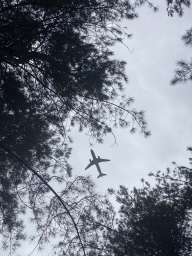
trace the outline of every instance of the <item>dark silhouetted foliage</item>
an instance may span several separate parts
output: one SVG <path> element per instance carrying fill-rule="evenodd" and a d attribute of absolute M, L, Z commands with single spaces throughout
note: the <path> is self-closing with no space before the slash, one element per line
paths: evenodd
<path fill-rule="evenodd" d="M 181 82 L 187 82 L 192 80 L 192 57 L 191 60 L 188 62 L 184 60 L 178 61 L 177 64 L 179 68 L 175 70 L 175 74 L 171 82 L 172 85 L 174 85 Z M 192 47 L 192 28 L 190 28 L 190 29 L 186 31 L 186 33 L 182 36 L 182 40 L 183 40 L 186 46 Z"/>
<path fill-rule="evenodd" d="M 113 251 L 114 255 L 123 256 L 127 255 L 132 256 L 141 255 L 152 256 L 156 255 L 161 256 L 176 256 L 190 255 L 192 247 L 191 218 L 192 210 L 192 169 L 181 166 L 176 166 L 172 171 L 168 168 L 166 174 L 159 172 L 155 175 L 151 173 L 151 175 L 155 176 L 158 182 L 157 187 L 151 187 L 149 183 L 142 180 L 143 184 L 143 189 L 135 189 L 130 193 L 127 188 L 121 186 L 119 191 L 116 194 L 117 203 L 118 201 L 121 206 L 119 212 L 120 216 L 117 222 L 118 226 L 118 232 L 109 231 L 108 237 L 110 241 L 108 247 Z M 110 189 L 111 194 L 115 192 Z"/>
<path fill-rule="evenodd" d="M 111 0 L 103 2 L 98 1 L 78 0 L 71 1 L 51 0 L 9 0 L 5 1 L 1 0 L 0 5 L 0 140 L 0 173 L 1 185 L 0 190 L 1 212 L 1 226 L 0 233 L 4 236 L 3 247 L 6 248 L 11 235 L 12 249 L 19 246 L 19 241 L 25 237 L 21 216 L 29 209 L 33 212 L 34 220 L 38 230 L 44 232 L 44 222 L 46 218 L 54 218 L 64 210 L 61 205 L 57 208 L 54 197 L 47 202 L 47 195 L 50 190 L 46 184 L 64 183 L 68 185 L 66 174 L 71 175 L 71 168 L 67 162 L 72 149 L 68 146 L 72 140 L 69 135 L 70 128 L 75 125 L 79 125 L 79 131 L 86 129 L 89 136 L 99 142 L 103 142 L 103 136 L 109 133 L 113 133 L 112 129 L 117 126 L 130 127 L 131 132 L 135 132 L 136 126 L 140 127 L 141 131 L 145 136 L 149 135 L 143 113 L 130 108 L 133 98 L 126 99 L 123 94 L 124 83 L 128 80 L 125 74 L 125 62 L 113 59 L 113 52 L 109 49 L 117 42 L 121 42 L 124 33 L 118 24 L 123 18 L 130 19 L 137 17 L 133 6 L 127 0 Z M 77 199 L 62 198 L 73 212 L 73 204 L 78 205 L 80 190 L 77 185 L 76 190 Z M 70 225 L 69 211 L 63 220 Z M 75 230 L 68 227 L 72 231 L 66 233 L 66 237 L 74 234 Z M 39 245 L 48 240 L 41 237 Z M 39 176 L 29 170 L 35 169 Z M 70 188 L 64 193 L 70 193 Z M 51 235 L 55 232 L 50 231 Z"/>
<path fill-rule="evenodd" d="M 189 8 L 191 4 L 191 1 L 189 0 L 166 0 L 167 2 L 167 8 L 168 16 L 171 16 L 172 17 L 174 13 L 177 13 L 180 17 L 183 16 L 184 12 L 184 7 L 188 7 Z"/>
<path fill-rule="evenodd" d="M 133 134 L 138 126 L 142 134 L 147 137 L 151 134 L 147 129 L 143 111 L 137 111 L 131 108 L 133 98 L 126 98 L 123 94 L 124 85 L 128 80 L 125 74 L 125 62 L 114 59 L 111 48 L 117 41 L 121 43 L 124 35 L 131 37 L 120 28 L 119 23 L 122 19 L 132 19 L 138 17 L 134 8 L 146 3 L 157 12 L 157 8 L 147 1 L 136 1 L 133 5 L 127 0 L 90 1 L 86 0 L 17 0 L 0 0 L 0 148 L 0 233 L 2 237 L 2 248 L 9 248 L 13 254 L 22 239 L 26 238 L 24 225 L 22 216 L 29 210 L 32 215 L 31 220 L 36 228 L 37 237 L 30 238 L 37 242 L 37 248 L 42 249 L 50 239 L 56 237 L 60 239 L 54 247 L 54 253 L 60 255 L 96 255 L 111 255 L 111 249 L 106 246 L 107 242 L 103 238 L 109 229 L 114 232 L 114 210 L 106 198 L 94 193 L 93 183 L 89 178 L 77 177 L 72 181 L 67 180 L 71 173 L 71 168 L 67 162 L 71 152 L 69 144 L 72 140 L 70 136 L 70 128 L 77 125 L 80 131 L 85 129 L 90 138 L 102 144 L 104 135 L 113 132 L 113 128 L 118 126 L 124 128 L 128 127 Z M 54 191 L 53 187 L 58 189 L 62 187 L 61 192 Z M 54 192 L 51 196 L 50 191 Z"/>

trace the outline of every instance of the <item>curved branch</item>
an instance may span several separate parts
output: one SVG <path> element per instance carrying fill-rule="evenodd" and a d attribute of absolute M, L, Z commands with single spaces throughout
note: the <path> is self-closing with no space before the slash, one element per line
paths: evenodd
<path fill-rule="evenodd" d="M 71 219 L 75 228 L 76 231 L 81 245 L 83 250 L 84 256 L 86 256 L 85 249 L 80 236 L 78 228 L 73 217 L 68 209 L 61 198 L 55 191 L 38 173 L 38 172 L 33 169 L 23 160 L 13 152 L 10 150 L 0 141 L 0 147 L 3 149 L 18 161 L 24 165 L 26 167 L 35 175 L 49 188 L 56 197 L 58 200 L 62 205 Z"/>

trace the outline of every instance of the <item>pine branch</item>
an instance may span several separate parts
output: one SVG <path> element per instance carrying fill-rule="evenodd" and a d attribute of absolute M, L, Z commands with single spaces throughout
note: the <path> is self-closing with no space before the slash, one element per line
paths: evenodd
<path fill-rule="evenodd" d="M 71 219 L 75 228 L 80 242 L 83 250 L 84 256 L 86 256 L 85 249 L 81 239 L 77 225 L 73 217 L 68 209 L 61 198 L 49 184 L 39 175 L 37 171 L 36 171 L 32 168 L 23 160 L 13 152 L 10 150 L 0 141 L 0 147 L 3 149 L 18 161 L 24 165 L 26 167 L 35 175 L 49 188 L 56 197 L 58 200 L 62 205 Z"/>

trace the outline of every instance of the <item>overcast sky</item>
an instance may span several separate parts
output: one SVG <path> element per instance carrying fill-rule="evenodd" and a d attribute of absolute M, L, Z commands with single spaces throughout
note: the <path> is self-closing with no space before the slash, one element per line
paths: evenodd
<path fill-rule="evenodd" d="M 96 144 L 92 147 L 89 146 L 89 138 L 82 133 L 73 133 L 74 141 L 72 155 L 69 161 L 73 167 L 73 176 L 89 174 L 96 183 L 98 191 L 105 193 L 108 187 L 118 189 L 119 185 L 124 185 L 130 189 L 134 186 L 141 186 L 140 178 L 145 178 L 150 182 L 154 178 L 148 177 L 148 173 L 166 169 L 172 166 L 171 162 L 176 161 L 178 165 L 188 165 L 190 152 L 186 150 L 188 146 L 192 146 L 192 82 L 171 86 L 170 81 L 173 76 L 173 72 L 176 67 L 176 61 L 183 59 L 189 61 L 192 56 L 192 49 L 184 45 L 181 37 L 192 25 L 191 21 L 192 9 L 185 9 L 183 18 L 179 18 L 175 13 L 174 17 L 168 17 L 166 10 L 166 1 L 155 1 L 159 7 L 159 12 L 155 13 L 151 9 L 146 6 L 139 9 L 139 18 L 136 20 L 123 22 L 122 27 L 126 26 L 129 33 L 133 34 L 132 39 L 125 40 L 125 44 L 134 52 L 130 53 L 124 45 L 119 45 L 115 47 L 115 57 L 127 62 L 126 73 L 130 81 L 126 86 L 126 95 L 136 98 L 133 105 L 136 109 L 145 111 L 149 128 L 152 134 L 147 140 L 138 132 L 132 136 L 127 129 L 118 129 L 114 130 L 118 145 L 111 146 L 114 141 L 113 136 L 107 136 L 103 144 Z M 111 159 L 110 162 L 100 164 L 102 172 L 108 175 L 97 179 L 98 174 L 95 166 L 92 167 L 85 171 L 91 157 L 90 149 L 92 148 L 95 152 L 96 156 L 103 158 Z"/>
<path fill-rule="evenodd" d="M 146 114 L 146 119 L 152 134 L 147 140 L 138 132 L 133 135 L 126 129 L 116 129 L 114 131 L 118 145 L 111 146 L 114 142 L 114 138 L 110 135 L 105 138 L 104 144 L 96 144 L 91 148 L 89 144 L 89 138 L 85 135 L 85 131 L 81 133 L 73 131 L 72 135 L 74 142 L 72 145 L 73 149 L 71 157 L 69 161 L 73 168 L 73 177 L 80 175 L 91 175 L 96 184 L 97 191 L 104 193 L 110 188 L 118 189 L 119 185 L 123 185 L 127 187 L 131 190 L 134 186 L 141 187 L 141 177 L 152 182 L 152 178 L 147 176 L 150 172 L 154 172 L 165 169 L 172 166 L 171 162 L 176 161 L 178 165 L 184 165 L 188 166 L 188 160 L 190 153 L 186 151 L 187 146 L 192 146 L 192 83 L 183 84 L 179 84 L 174 87 L 170 85 L 170 81 L 173 76 L 176 61 L 181 59 L 188 60 L 192 57 L 192 48 L 186 47 L 180 37 L 192 26 L 191 21 L 192 8 L 186 9 L 182 18 L 180 18 L 176 15 L 173 17 L 168 17 L 166 10 L 165 1 L 159 1 L 155 1 L 160 8 L 159 12 L 155 13 L 146 6 L 139 9 L 139 19 L 132 21 L 125 21 L 122 26 L 128 26 L 128 33 L 134 34 L 132 39 L 124 42 L 134 52 L 130 53 L 124 45 L 118 45 L 115 49 L 115 58 L 127 61 L 126 72 L 130 82 L 126 85 L 126 95 L 135 98 L 135 102 L 132 106 L 138 110 L 144 110 Z M 85 171 L 91 157 L 90 149 L 92 148 L 95 152 L 96 156 L 112 160 L 110 162 L 102 163 L 100 165 L 102 172 L 108 175 L 97 179 L 98 173 L 94 166 Z M 26 256 L 31 251 L 29 246 L 24 244 L 20 252 Z M 47 252 L 41 252 L 40 255 L 47 255 Z M 36 251 L 33 255 L 38 255 Z"/>

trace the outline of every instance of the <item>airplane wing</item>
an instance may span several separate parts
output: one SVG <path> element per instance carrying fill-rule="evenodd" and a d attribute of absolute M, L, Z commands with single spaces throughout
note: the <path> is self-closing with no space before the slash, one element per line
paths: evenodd
<path fill-rule="evenodd" d="M 106 162 L 111 160 L 105 159 L 98 159 L 98 162 Z"/>
<path fill-rule="evenodd" d="M 86 170 L 94 164 L 93 162 L 88 163 L 90 164 L 84 169 Z"/>

